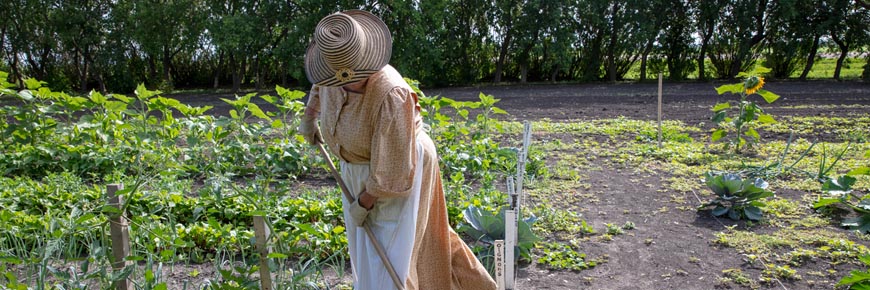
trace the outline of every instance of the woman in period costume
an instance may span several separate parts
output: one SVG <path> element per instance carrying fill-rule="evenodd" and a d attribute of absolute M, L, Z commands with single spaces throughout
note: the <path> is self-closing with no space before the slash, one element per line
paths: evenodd
<path fill-rule="evenodd" d="M 468 247 L 449 225 L 435 146 L 424 128 L 416 95 L 398 72 L 388 64 L 391 54 L 392 38 L 384 22 L 369 12 L 352 10 L 332 14 L 322 19 L 317 26 L 305 57 L 305 70 L 308 78 L 313 84 L 299 131 L 312 144 L 325 142 L 333 154 L 339 157 L 342 177 L 356 200 L 352 202 L 342 198 L 355 289 L 366 290 L 396 289 L 393 282 L 361 225 L 368 224 L 383 247 L 406 289 L 460 289 L 479 290 L 496 289 L 496 284 Z"/>

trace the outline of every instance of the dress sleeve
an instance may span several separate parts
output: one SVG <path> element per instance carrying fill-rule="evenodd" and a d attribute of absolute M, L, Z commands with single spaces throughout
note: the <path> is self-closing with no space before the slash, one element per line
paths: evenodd
<path fill-rule="evenodd" d="M 311 118 L 316 118 L 320 110 L 320 86 L 316 85 L 313 85 L 309 93 L 309 97 L 304 112 L 304 116 Z"/>
<path fill-rule="evenodd" d="M 366 184 L 366 191 L 370 194 L 377 197 L 406 197 L 410 195 L 413 183 L 414 172 L 416 167 L 415 124 L 414 120 L 416 103 L 412 93 L 405 88 L 397 87 L 390 92 L 374 115 L 373 134 L 371 147 L 370 174 Z"/>

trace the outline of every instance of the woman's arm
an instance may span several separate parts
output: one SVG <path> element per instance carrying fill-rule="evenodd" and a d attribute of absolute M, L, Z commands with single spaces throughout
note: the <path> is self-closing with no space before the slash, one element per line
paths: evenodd
<path fill-rule="evenodd" d="M 366 183 L 366 193 L 376 198 L 389 197 L 406 197 L 410 195 L 416 163 L 416 152 L 415 139 L 416 125 L 414 121 L 416 103 L 410 91 L 404 88 L 398 87 L 392 90 L 374 114 L 373 135 L 371 147 L 370 175 Z"/>

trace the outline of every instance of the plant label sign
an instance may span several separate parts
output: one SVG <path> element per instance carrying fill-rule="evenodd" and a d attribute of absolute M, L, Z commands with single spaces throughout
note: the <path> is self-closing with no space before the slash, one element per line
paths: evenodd
<path fill-rule="evenodd" d="M 504 261 L 504 240 L 495 240 L 494 245 L 495 252 L 494 254 L 495 280 L 497 284 L 497 290 L 505 290 L 505 283 L 504 270 L 505 266 Z"/>

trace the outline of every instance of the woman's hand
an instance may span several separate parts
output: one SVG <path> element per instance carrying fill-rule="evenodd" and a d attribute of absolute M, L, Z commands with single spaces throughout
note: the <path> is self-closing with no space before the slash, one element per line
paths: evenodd
<path fill-rule="evenodd" d="M 358 198 L 350 207 L 349 211 L 351 220 L 351 223 L 357 226 L 362 226 L 366 219 L 369 212 L 373 207 L 378 198 L 371 195 L 364 191 Z"/>
<path fill-rule="evenodd" d="M 368 210 L 371 210 L 378 199 L 378 198 L 367 193 L 367 191 L 364 191 L 359 197 L 359 205 Z"/>

